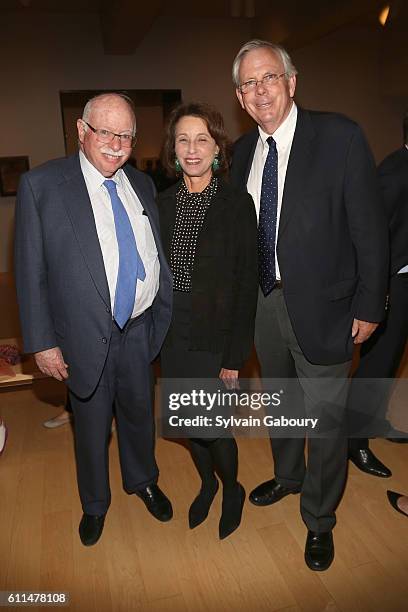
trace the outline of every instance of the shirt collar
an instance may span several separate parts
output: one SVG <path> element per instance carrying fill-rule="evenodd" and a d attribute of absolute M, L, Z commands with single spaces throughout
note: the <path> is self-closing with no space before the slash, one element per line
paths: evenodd
<path fill-rule="evenodd" d="M 189 192 L 189 191 L 185 183 L 184 179 L 181 180 L 180 185 L 177 191 L 177 195 L 184 194 L 187 198 L 194 199 L 206 198 L 213 194 L 217 191 L 218 185 L 218 178 L 213 175 L 209 183 L 202 192 Z"/>
<path fill-rule="evenodd" d="M 295 129 L 297 120 L 297 115 L 298 113 L 296 104 L 293 101 L 289 114 L 282 123 L 272 135 L 276 143 L 278 150 L 284 149 L 291 143 Z M 271 134 L 265 133 L 259 125 L 258 127 L 259 135 L 264 149 L 267 144 L 267 140 Z"/>
<path fill-rule="evenodd" d="M 93 165 L 86 157 L 81 149 L 79 152 L 79 157 L 81 169 L 87 184 L 88 191 L 90 196 L 94 195 L 100 188 L 103 184 L 106 179 Z M 123 171 L 121 168 L 109 179 L 115 181 L 118 185 L 122 186 L 123 176 L 122 177 Z"/>

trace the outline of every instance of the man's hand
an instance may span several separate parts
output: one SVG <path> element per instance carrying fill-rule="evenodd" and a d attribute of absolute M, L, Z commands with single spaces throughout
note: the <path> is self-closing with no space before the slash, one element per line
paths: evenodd
<path fill-rule="evenodd" d="M 61 351 L 59 347 L 56 347 L 35 353 L 34 356 L 36 363 L 41 372 L 60 381 L 64 380 L 68 378 L 68 364 L 65 363 Z"/>
<path fill-rule="evenodd" d="M 238 375 L 239 371 L 237 370 L 230 370 L 223 367 L 220 372 L 219 377 L 224 383 L 227 389 L 239 389 Z"/>
<path fill-rule="evenodd" d="M 352 336 L 354 339 L 354 344 L 360 344 L 367 340 L 379 325 L 378 323 L 366 322 L 354 318 L 352 328 Z"/>

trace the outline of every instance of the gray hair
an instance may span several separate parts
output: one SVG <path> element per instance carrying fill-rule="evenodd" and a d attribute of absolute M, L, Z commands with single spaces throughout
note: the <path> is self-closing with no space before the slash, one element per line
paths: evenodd
<path fill-rule="evenodd" d="M 278 56 L 282 62 L 287 79 L 297 74 L 297 70 L 292 61 L 287 51 L 279 45 L 271 43 L 270 42 L 258 39 L 253 39 L 242 46 L 235 58 L 233 63 L 232 74 L 233 82 L 237 89 L 240 85 L 239 78 L 239 71 L 241 62 L 244 56 L 249 52 L 255 49 L 264 48 L 268 48 L 278 55 Z"/>
<path fill-rule="evenodd" d="M 126 102 L 134 118 L 133 135 L 135 137 L 136 129 L 136 123 L 135 106 L 133 100 L 125 94 L 116 92 L 105 92 L 95 96 L 88 100 L 83 110 L 82 117 L 83 122 L 89 122 L 90 117 L 92 113 L 93 107 L 96 102 L 106 97 L 112 96 L 116 96 L 120 98 Z"/>

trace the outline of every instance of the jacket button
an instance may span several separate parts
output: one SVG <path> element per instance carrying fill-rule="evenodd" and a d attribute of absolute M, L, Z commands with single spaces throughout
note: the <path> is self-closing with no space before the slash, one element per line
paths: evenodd
<path fill-rule="evenodd" d="M 108 307 L 106 307 L 106 311 L 107 313 L 111 313 L 111 309 Z"/>
<path fill-rule="evenodd" d="M 107 338 L 106 337 L 102 337 L 101 341 L 105 344 L 107 343 Z"/>

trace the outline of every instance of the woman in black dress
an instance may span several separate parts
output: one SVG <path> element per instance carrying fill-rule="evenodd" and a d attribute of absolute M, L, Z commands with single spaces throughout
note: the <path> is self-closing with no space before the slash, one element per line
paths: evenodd
<path fill-rule="evenodd" d="M 198 102 L 178 106 L 170 115 L 163 151 L 163 162 L 168 171 L 181 177 L 178 183 L 160 194 L 158 200 L 163 244 L 173 274 L 174 306 L 172 322 L 161 355 L 162 378 L 221 379 L 229 388 L 235 384 L 240 369 L 248 358 L 253 342 L 253 332 L 257 298 L 257 226 L 255 210 L 251 197 L 230 187 L 219 175 L 228 169 L 228 142 L 221 115 L 214 109 Z M 189 524 L 192 529 L 205 520 L 218 488 L 217 473 L 223 485 L 222 513 L 219 525 L 219 535 L 221 539 L 231 534 L 240 524 L 245 495 L 244 487 L 237 481 L 238 461 L 236 440 L 228 432 L 226 436 L 209 439 L 189 439 L 190 450 L 202 481 L 201 490 L 189 509 Z"/>

